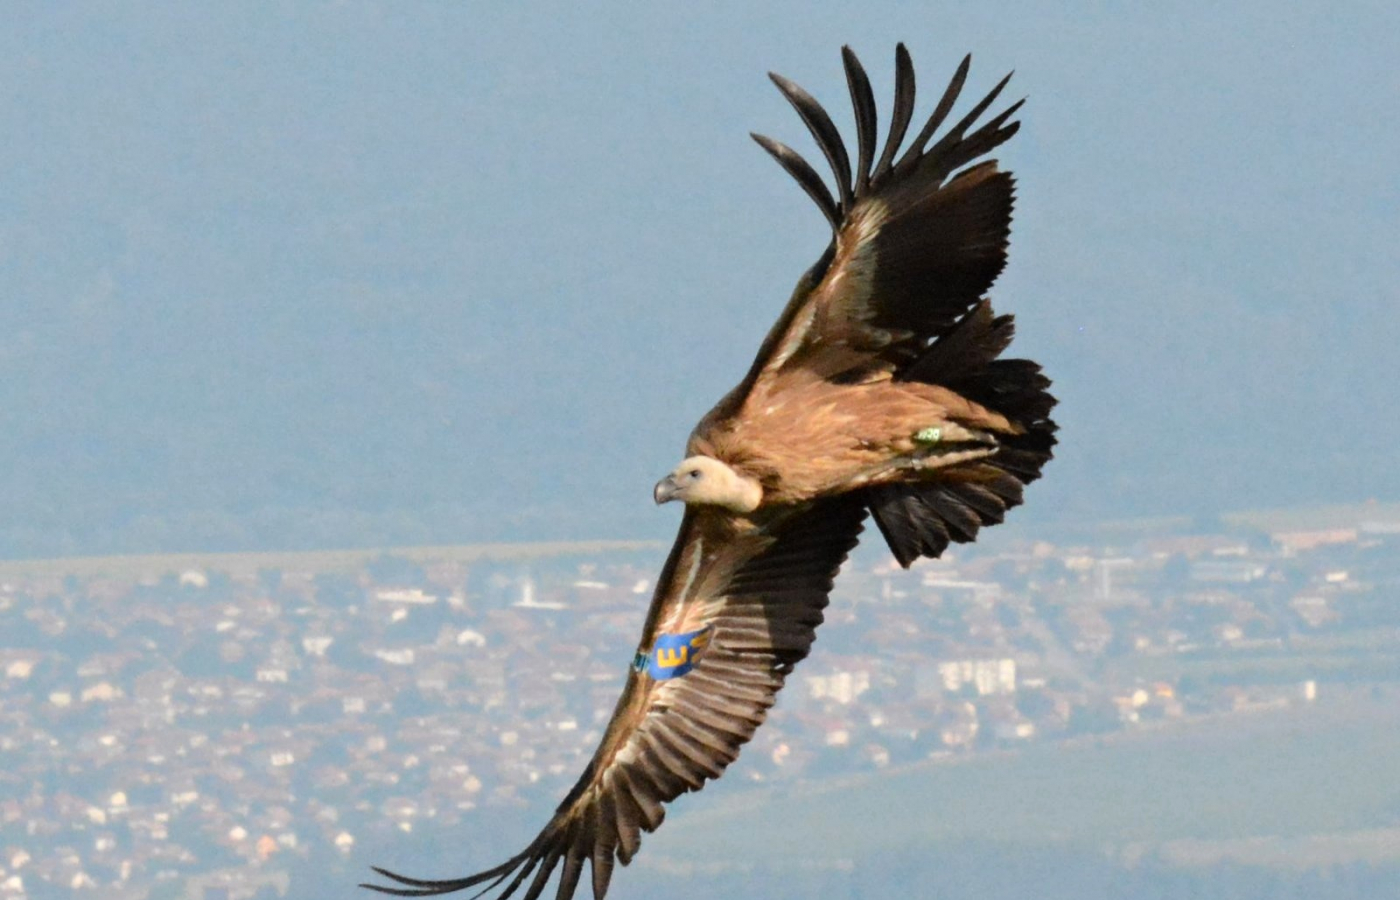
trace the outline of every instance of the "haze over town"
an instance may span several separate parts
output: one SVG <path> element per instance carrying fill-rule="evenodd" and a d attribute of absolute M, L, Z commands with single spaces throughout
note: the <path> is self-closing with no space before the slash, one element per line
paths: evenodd
<path fill-rule="evenodd" d="M 1058 853 L 1040 864 L 1062 888 L 1117 878 L 1120 896 L 1194 897 L 1203 883 L 1240 890 L 1300 890 L 1325 871 L 1335 898 L 1375 885 L 1400 885 L 1400 798 L 1389 775 L 1400 752 L 1400 603 L 1400 507 L 1391 504 L 1181 527 L 1180 523 L 968 545 L 906 574 L 877 552 L 861 552 L 844 571 L 814 655 L 795 672 L 774 713 L 725 779 L 682 801 L 615 888 L 621 897 L 648 895 L 676 874 L 744 885 L 757 896 L 882 896 L 909 885 L 886 872 L 881 855 L 913 853 L 903 867 L 950 898 L 1016 895 L 989 874 L 1002 862 Z M 299 896 L 311 900 L 341 896 L 371 862 L 424 871 L 481 864 L 519 849 L 581 771 L 613 710 L 661 548 L 524 545 L 386 553 L 159 557 L 0 565 L 0 748 L 8 761 L 0 781 L 0 896 L 61 896 L 94 889 L 111 898 Z M 952 880 L 929 862 L 968 842 L 983 842 Z M 800 808 L 815 791 L 821 810 Z"/>
<path fill-rule="evenodd" d="M 828 240 L 822 216 L 747 136 L 760 130 L 811 154 L 800 124 L 763 73 L 795 78 L 847 122 L 839 46 L 857 49 L 887 110 L 894 42 L 907 41 L 927 97 L 971 50 L 974 94 L 1013 68 L 1023 130 L 996 155 L 1019 179 L 1009 265 L 991 295 L 1019 324 L 1012 355 L 1038 360 L 1054 380 L 1061 444 L 1024 505 L 972 545 L 903 573 L 869 540 L 843 572 L 815 648 L 726 779 L 682 800 L 608 896 L 1063 898 L 1305 897 L 1324 900 L 1395 895 L 1400 884 L 1400 653 L 1397 290 L 1400 11 L 1392 4 L 1111 6 L 723 3 L 695 7 L 332 3 L 13 6 L 0 40 L 0 524 L 0 900 L 88 895 L 134 900 L 343 897 L 374 863 L 429 875 L 463 874 L 521 848 L 579 772 L 614 701 L 677 516 L 652 506 L 649 486 L 673 465 L 695 420 L 738 379 L 800 274 Z"/>

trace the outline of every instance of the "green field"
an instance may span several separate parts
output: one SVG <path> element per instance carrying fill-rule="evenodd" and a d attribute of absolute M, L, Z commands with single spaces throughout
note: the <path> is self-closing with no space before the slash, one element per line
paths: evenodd
<path fill-rule="evenodd" d="M 1159 846 L 1174 841 L 1224 842 L 1259 837 L 1283 839 L 1384 828 L 1400 823 L 1400 712 L 1391 705 L 1365 703 L 1342 710 L 1317 707 L 1225 716 L 1160 730 L 1057 746 L 1045 745 L 953 763 L 932 763 L 851 780 L 836 786 L 757 791 L 680 811 L 653 840 L 650 848 L 663 866 L 671 846 L 678 855 L 744 863 L 770 859 L 798 864 L 842 859 L 858 861 L 880 851 L 961 841 L 985 841 L 1023 845 L 1058 845 L 1090 850 L 1118 849 L 1131 845 Z"/>

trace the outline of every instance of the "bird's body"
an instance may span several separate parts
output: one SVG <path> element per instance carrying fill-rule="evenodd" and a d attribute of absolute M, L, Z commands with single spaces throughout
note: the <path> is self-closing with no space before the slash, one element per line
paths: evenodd
<path fill-rule="evenodd" d="M 605 896 L 616 861 L 630 862 L 644 832 L 660 826 L 667 802 L 721 774 L 761 724 L 793 666 L 808 654 L 839 568 L 871 514 L 900 564 L 940 554 L 949 541 L 969 541 L 1020 501 L 1023 486 L 1037 478 L 1055 443 L 1048 382 L 1031 361 L 999 359 L 1012 337 L 1011 318 L 995 316 L 983 296 L 1004 266 L 1012 202 L 1012 179 L 990 160 L 967 166 L 1015 133 L 1014 105 L 969 134 L 968 129 L 995 99 L 1005 80 L 930 146 L 960 92 L 969 64 L 965 59 L 924 127 L 896 160 L 914 110 L 913 66 L 901 44 L 896 55 L 896 96 L 888 140 L 877 161 L 875 104 L 865 72 L 848 48 L 843 53 L 859 137 L 856 167 L 825 111 L 798 86 L 773 78 L 807 124 L 836 176 L 836 197 L 805 161 L 780 143 L 756 138 L 816 201 L 833 227 L 832 244 L 801 280 L 744 378 L 696 426 L 681 464 L 655 487 L 656 501 L 684 500 L 687 513 L 657 584 L 622 696 L 591 762 L 543 830 L 522 852 L 494 868 L 459 879 L 421 880 L 376 869 L 399 886 L 365 885 L 392 895 L 423 896 L 474 888 L 535 900 L 558 869 L 560 900 L 572 897 L 587 862 L 596 899 Z"/>
<path fill-rule="evenodd" d="M 879 379 L 857 384 L 832 383 L 804 368 L 755 388 L 742 415 L 710 419 L 690 437 L 687 456 L 710 456 L 761 482 L 766 502 L 779 505 L 804 502 L 866 486 L 904 480 L 926 460 L 944 467 L 949 460 L 935 457 L 951 443 L 959 443 L 958 463 L 994 454 L 993 434 L 1017 434 L 1018 428 L 1005 418 L 941 386 Z"/>

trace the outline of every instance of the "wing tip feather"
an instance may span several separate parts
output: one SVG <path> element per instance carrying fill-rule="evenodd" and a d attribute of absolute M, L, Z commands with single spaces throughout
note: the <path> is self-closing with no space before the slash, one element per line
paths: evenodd
<path fill-rule="evenodd" d="M 924 149 L 960 96 L 971 65 L 972 53 L 965 53 L 925 126 L 908 146 L 903 145 L 916 94 L 913 61 L 905 43 L 899 41 L 895 48 L 895 94 L 889 133 L 878 160 L 871 166 L 875 153 L 875 106 L 865 100 L 869 87 L 860 59 L 848 43 L 840 50 L 856 118 L 859 160 L 853 173 L 848 153 L 839 133 L 820 104 L 792 80 L 771 71 L 768 76 L 798 112 L 830 164 L 836 182 L 837 196 L 833 197 L 829 187 L 800 156 L 772 139 L 758 140 L 815 200 L 838 233 L 856 202 L 868 194 L 913 173 L 927 174 L 935 188 L 954 170 L 1008 140 L 1017 132 L 1020 123 L 1007 121 L 1026 101 L 1022 98 L 971 135 L 964 134 L 997 98 L 1016 72 L 1013 68 L 968 113 L 930 148 Z"/>

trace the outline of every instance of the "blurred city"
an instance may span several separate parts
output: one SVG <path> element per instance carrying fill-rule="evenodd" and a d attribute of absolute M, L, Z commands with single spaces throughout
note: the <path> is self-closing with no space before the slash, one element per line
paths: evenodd
<path fill-rule="evenodd" d="M 443 841 L 483 814 L 547 811 L 571 785 L 595 746 L 622 685 L 664 548 L 596 544 L 492 551 L 473 548 L 224 558 L 117 558 L 0 566 L 0 897 L 69 896 L 75 889 L 110 898 L 283 896 L 298 866 L 363 873 L 366 847 L 384 847 L 406 834 Z M 813 653 L 792 675 L 773 713 L 724 781 L 792 785 L 1121 733 L 1382 696 L 1400 686 L 1400 514 L 1359 508 L 1351 524 L 1276 528 L 1209 522 L 1106 533 L 1093 540 L 990 540 L 905 572 L 863 547 L 844 569 Z"/>

